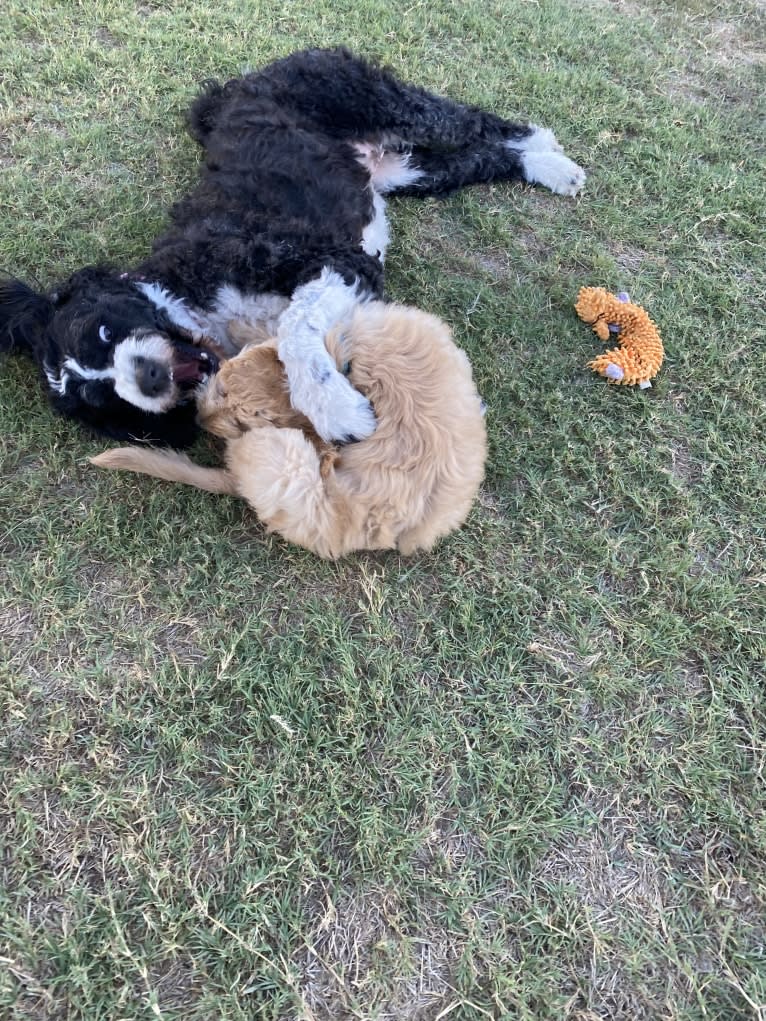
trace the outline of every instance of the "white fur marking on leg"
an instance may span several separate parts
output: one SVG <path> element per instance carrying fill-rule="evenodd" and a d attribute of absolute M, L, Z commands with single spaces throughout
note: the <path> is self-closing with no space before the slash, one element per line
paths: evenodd
<path fill-rule="evenodd" d="M 384 262 L 387 248 L 390 242 L 390 229 L 386 213 L 386 204 L 384 199 L 377 191 L 373 191 L 373 200 L 374 216 L 363 232 L 361 246 L 366 254 L 379 258 L 381 262 Z"/>
<path fill-rule="evenodd" d="M 338 274 L 325 269 L 319 278 L 297 289 L 290 304 L 280 318 L 278 333 L 278 354 L 285 367 L 289 382 L 291 402 L 296 409 L 307 415 L 321 437 L 326 440 L 343 440 L 352 436 L 361 439 L 373 434 L 376 423 L 369 401 L 351 386 L 348 381 L 337 369 L 325 346 L 325 337 L 330 328 L 348 317 L 360 298 L 356 288 L 347 286 Z"/>
<path fill-rule="evenodd" d="M 528 152 L 562 152 L 563 148 L 556 138 L 552 130 L 533 124 L 529 124 L 530 134 L 525 138 L 516 143 L 508 143 L 509 147 L 513 147 Z"/>
<path fill-rule="evenodd" d="M 584 170 L 563 154 L 561 146 L 550 129 L 530 125 L 532 130 L 529 136 L 520 140 L 511 140 L 506 143 L 507 148 L 518 151 L 522 165 L 525 179 L 529 182 L 540 184 L 557 194 L 575 196 L 585 184 L 586 176 Z"/>
<path fill-rule="evenodd" d="M 521 155 L 525 178 L 528 182 L 541 184 L 557 194 L 575 196 L 585 184 L 586 174 L 579 166 L 563 154 L 554 152 L 530 152 Z"/>

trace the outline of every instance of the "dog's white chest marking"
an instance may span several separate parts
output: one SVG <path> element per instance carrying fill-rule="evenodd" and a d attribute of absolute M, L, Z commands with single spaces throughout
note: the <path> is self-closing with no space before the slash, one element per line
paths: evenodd
<path fill-rule="evenodd" d="M 235 354 L 239 349 L 228 335 L 227 326 L 233 319 L 255 327 L 263 326 L 269 334 L 276 335 L 278 319 L 289 303 L 289 298 L 272 293 L 247 295 L 230 285 L 222 285 L 217 292 L 212 310 L 201 314 L 205 321 L 207 335 L 213 337 L 228 354 Z"/>
<path fill-rule="evenodd" d="M 136 284 L 150 300 L 167 314 L 174 324 L 189 331 L 197 338 L 210 337 L 229 355 L 234 355 L 239 350 L 228 335 L 227 326 L 233 319 L 254 326 L 264 326 L 271 333 L 276 334 L 277 324 L 279 316 L 289 303 L 289 299 L 273 293 L 247 295 L 232 285 L 222 285 L 217 291 L 212 307 L 207 310 L 189 306 L 181 299 L 177 298 L 158 284 L 141 282 Z"/>

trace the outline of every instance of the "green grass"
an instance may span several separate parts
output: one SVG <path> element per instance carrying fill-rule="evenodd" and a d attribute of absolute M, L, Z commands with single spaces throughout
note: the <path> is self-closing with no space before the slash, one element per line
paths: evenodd
<path fill-rule="evenodd" d="M 3 873 L 0 885 L 0 1014 L 12 1021 L 459 1019 L 673 1020 L 766 1018 L 764 756 L 764 380 L 766 27 L 762 2 L 382 2 L 51 2 L 11 0 L 0 59 L 0 268 L 48 284 L 87 261 L 140 259 L 174 199 L 194 178 L 197 154 L 182 129 L 182 111 L 199 80 L 255 66 L 302 45 L 344 42 L 430 88 L 551 126 L 591 177 L 576 202 L 518 186 L 481 187 L 440 202 L 394 204 L 388 293 L 446 316 L 470 355 L 489 410 L 491 452 L 486 484 L 468 525 L 426 557 L 361 556 L 330 566 L 265 534 L 244 505 L 140 478 L 97 472 L 85 460 L 104 445 L 50 414 L 28 363 L 4 359 L 0 372 Z M 582 283 L 629 290 L 661 326 L 668 358 L 651 392 L 611 388 L 584 367 L 600 344 L 572 311 Z"/>

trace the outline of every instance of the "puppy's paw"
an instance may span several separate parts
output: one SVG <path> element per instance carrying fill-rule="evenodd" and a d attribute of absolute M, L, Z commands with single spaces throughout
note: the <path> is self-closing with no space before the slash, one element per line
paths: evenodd
<path fill-rule="evenodd" d="M 556 194 L 571 196 L 577 195 L 587 181 L 585 171 L 562 153 L 550 151 L 546 152 L 523 151 L 521 158 L 525 178 L 528 182 L 542 185 Z"/>

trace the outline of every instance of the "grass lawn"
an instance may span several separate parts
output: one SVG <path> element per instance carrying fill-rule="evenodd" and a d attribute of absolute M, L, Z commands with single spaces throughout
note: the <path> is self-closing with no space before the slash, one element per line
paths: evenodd
<path fill-rule="evenodd" d="M 148 479 L 95 471 L 85 460 L 105 445 L 50 413 L 28 362 L 4 359 L 0 368 L 0 652 L 2 828 L 0 899 L 0 1016 L 9 1021 L 293 1021 L 766 1019 L 765 602 L 766 9 L 762 0 L 412 0 L 215 1 L 11 0 L 4 5 L 0 77 L 0 268 L 46 285 L 92 260 L 129 264 L 145 254 L 171 203 L 194 178 L 197 156 L 181 118 L 198 80 L 232 75 L 305 45 L 344 42 L 431 89 L 550 126 L 591 176 L 577 201 L 510 184 L 470 190 L 442 202 L 393 201 L 388 294 L 444 315 L 471 356 L 488 411 L 491 450 L 486 483 L 468 525 L 426 557 L 360 556 L 332 566 L 265 534 L 244 504 Z M 661 326 L 668 359 L 651 391 L 611 387 L 584 366 L 602 347 L 571 307 L 582 283 L 629 291 Z"/>

